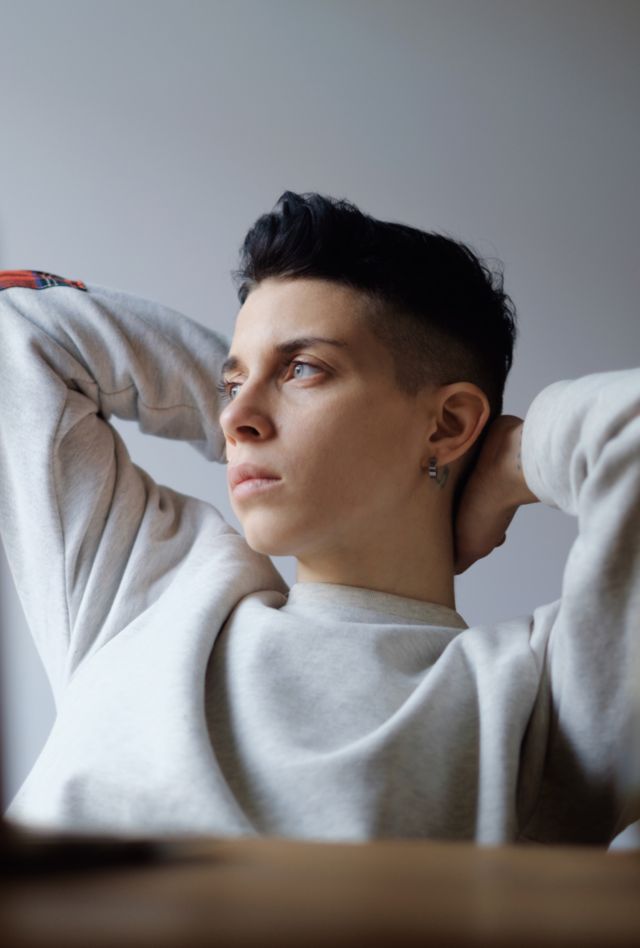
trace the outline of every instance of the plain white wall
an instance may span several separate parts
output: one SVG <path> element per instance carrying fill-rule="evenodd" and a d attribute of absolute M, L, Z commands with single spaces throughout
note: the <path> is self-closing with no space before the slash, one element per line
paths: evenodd
<path fill-rule="evenodd" d="M 0 267 L 41 269 L 154 298 L 230 335 L 238 306 L 229 274 L 247 228 L 287 189 L 346 197 L 373 215 L 451 234 L 505 264 L 505 285 L 518 307 L 520 333 L 505 399 L 505 412 L 522 416 L 538 390 L 557 379 L 639 365 L 640 341 L 638 310 L 639 129 L 640 73 L 637 51 L 640 6 L 634 2 L 487 0 L 197 0 L 23 2 L 3 6 L 0 69 L 2 108 Z M 469 624 L 523 614 L 560 596 L 563 567 L 578 524 L 556 510 L 538 504 L 519 511 L 504 546 L 456 580 L 457 607 Z M 54 706 L 3 559 L 4 699 L 9 714 L 6 794 L 10 798 L 31 768 L 51 726 Z M 238 526 L 228 504 L 223 469 L 208 463 L 185 445 L 142 436 L 131 423 L 116 422 L 135 460 L 163 483 L 213 502 Z M 293 582 L 293 562 L 276 560 L 288 581 Z"/>

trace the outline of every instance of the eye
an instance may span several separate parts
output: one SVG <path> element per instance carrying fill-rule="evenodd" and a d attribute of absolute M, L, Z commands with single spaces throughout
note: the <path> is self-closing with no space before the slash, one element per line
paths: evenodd
<path fill-rule="evenodd" d="M 309 377 L 308 374 L 298 370 L 310 369 L 316 372 L 322 372 L 322 369 L 313 364 L 297 360 L 295 360 L 289 364 L 293 367 L 293 376 L 296 378 L 302 378 Z"/>
<path fill-rule="evenodd" d="M 237 393 L 234 390 L 240 387 L 241 383 L 235 382 L 227 382 L 223 380 L 215 386 L 220 394 L 223 401 L 232 401 Z"/>

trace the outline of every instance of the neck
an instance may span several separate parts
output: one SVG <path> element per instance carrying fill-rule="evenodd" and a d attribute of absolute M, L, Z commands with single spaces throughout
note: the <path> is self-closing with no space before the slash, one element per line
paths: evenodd
<path fill-rule="evenodd" d="M 331 583 L 370 589 L 443 605 L 455 610 L 453 538 L 448 514 L 437 523 L 417 522 L 371 527 L 355 543 L 335 543 L 329 547 L 298 555 L 296 581 L 301 582 Z"/>

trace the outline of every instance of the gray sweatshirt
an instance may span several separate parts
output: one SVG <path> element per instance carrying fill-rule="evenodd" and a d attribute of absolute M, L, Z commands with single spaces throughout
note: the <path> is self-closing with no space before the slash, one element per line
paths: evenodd
<path fill-rule="evenodd" d="M 640 368 L 611 371 L 556 382 L 539 392 L 525 416 L 522 451 L 525 480 L 541 501 L 578 518 L 580 531 L 565 565 L 561 598 L 518 617 L 472 627 L 448 607 L 355 587 L 315 583 L 286 584 L 268 557 L 255 553 L 212 505 L 158 484 L 133 461 L 109 418 L 135 419 L 143 432 L 187 441 L 211 462 L 224 457 L 215 380 L 228 346 L 217 333 L 161 304 L 103 287 L 70 282 L 34 270 L 0 273 L 0 528 L 13 578 L 54 694 L 58 716 L 40 757 L 6 812 L 8 819 L 35 827 L 161 834 L 270 835 L 315 840 L 360 841 L 391 836 L 474 840 L 482 845 L 519 841 L 605 844 L 639 815 L 621 793 L 617 778 L 630 723 L 629 661 L 638 646 L 640 603 Z"/>

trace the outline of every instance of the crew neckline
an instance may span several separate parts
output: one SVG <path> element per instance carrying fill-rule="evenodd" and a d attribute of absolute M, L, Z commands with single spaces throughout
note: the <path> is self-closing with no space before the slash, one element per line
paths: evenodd
<path fill-rule="evenodd" d="M 329 583 L 315 582 L 296 582 L 289 590 L 287 605 L 298 607 L 308 607 L 322 606 L 325 613 L 348 611 L 352 613 L 359 611 L 369 614 L 362 618 L 371 621 L 371 615 L 403 618 L 426 624 L 464 629 L 468 628 L 466 621 L 458 612 L 442 604 L 424 601 L 366 588 Z"/>

